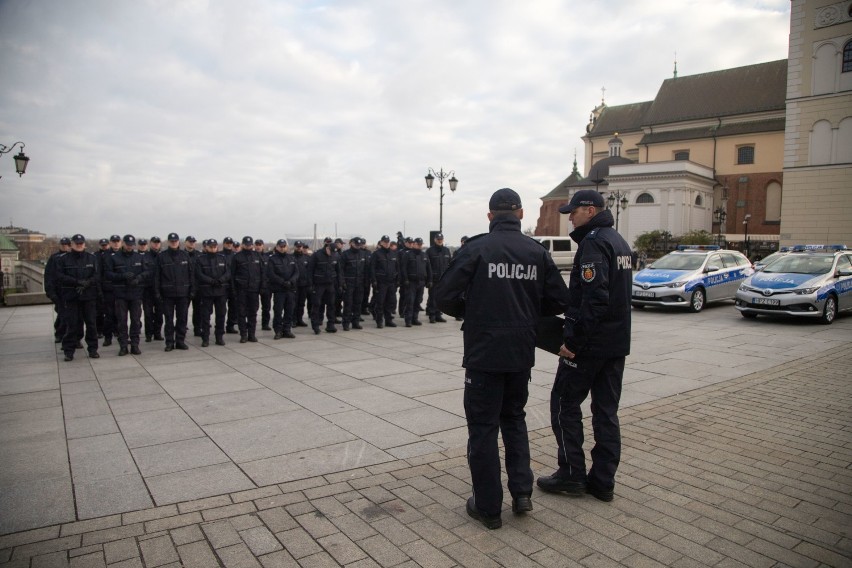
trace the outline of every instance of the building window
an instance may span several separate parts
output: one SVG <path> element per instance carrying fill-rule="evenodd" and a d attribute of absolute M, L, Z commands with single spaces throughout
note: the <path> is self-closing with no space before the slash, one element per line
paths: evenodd
<path fill-rule="evenodd" d="M 747 146 L 741 146 L 737 148 L 737 164 L 754 164 L 754 159 L 755 149 L 753 145 Z"/>
<path fill-rule="evenodd" d="M 781 207 L 782 189 L 780 184 L 776 182 L 772 182 L 767 186 L 766 197 L 766 207 L 765 218 L 766 222 L 780 222 L 781 218 Z"/>
<path fill-rule="evenodd" d="M 701 195 L 700 194 L 696 196 L 695 201 L 695 206 L 701 207 L 702 205 L 703 207 L 703 200 Z"/>
<path fill-rule="evenodd" d="M 844 45 L 843 54 L 842 73 L 852 72 L 852 39 Z"/>
<path fill-rule="evenodd" d="M 653 204 L 654 200 L 653 196 L 649 193 L 646 192 L 639 195 L 636 200 L 636 204 Z"/>
<path fill-rule="evenodd" d="M 687 150 L 682 150 L 680 151 L 676 151 L 674 154 L 674 160 L 679 161 L 688 161 L 689 159 L 689 151 Z"/>

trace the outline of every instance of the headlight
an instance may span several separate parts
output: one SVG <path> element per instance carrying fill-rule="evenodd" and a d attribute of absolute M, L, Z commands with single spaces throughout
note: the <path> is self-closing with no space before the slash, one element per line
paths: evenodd
<path fill-rule="evenodd" d="M 812 294 L 816 292 L 819 288 L 820 287 L 811 287 L 807 288 L 804 288 L 795 290 L 794 292 L 795 294 L 804 295 Z"/>
<path fill-rule="evenodd" d="M 688 282 L 686 281 L 677 281 L 679 282 L 674 282 L 668 283 L 664 286 L 671 288 L 678 288 L 683 286 Z"/>
<path fill-rule="evenodd" d="M 746 292 L 750 291 L 750 288 L 744 284 L 741 284 L 738 290 L 742 292 Z"/>

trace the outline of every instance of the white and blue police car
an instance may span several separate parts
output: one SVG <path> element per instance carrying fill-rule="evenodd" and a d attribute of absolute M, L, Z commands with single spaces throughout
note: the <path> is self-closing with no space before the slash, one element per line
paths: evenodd
<path fill-rule="evenodd" d="M 739 284 L 754 272 L 750 262 L 740 251 L 724 250 L 715 245 L 680 245 L 678 249 L 662 257 L 646 268 L 635 274 L 633 279 L 631 303 L 635 307 L 641 308 L 645 306 L 671 306 L 687 308 L 693 312 L 700 312 L 708 302 L 734 299 Z"/>
<path fill-rule="evenodd" d="M 745 318 L 753 318 L 759 315 L 781 315 L 819 318 L 822 323 L 831 324 L 839 312 L 852 310 L 852 252 L 844 245 L 797 245 L 789 252 L 743 282 L 736 294 L 736 308 Z"/>

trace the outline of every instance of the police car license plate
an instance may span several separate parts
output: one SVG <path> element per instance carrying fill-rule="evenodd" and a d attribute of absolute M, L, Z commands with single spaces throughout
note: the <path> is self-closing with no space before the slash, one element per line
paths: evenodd
<path fill-rule="evenodd" d="M 655 293 L 651 291 L 635 291 L 633 295 L 636 297 L 643 298 L 653 298 L 655 297 Z"/>
<path fill-rule="evenodd" d="M 780 306 L 780 299 L 764 298 L 753 298 L 752 302 L 753 304 L 762 305 Z"/>

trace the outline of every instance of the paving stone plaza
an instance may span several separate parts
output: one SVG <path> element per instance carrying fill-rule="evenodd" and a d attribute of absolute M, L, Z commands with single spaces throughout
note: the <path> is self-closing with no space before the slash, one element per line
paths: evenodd
<path fill-rule="evenodd" d="M 466 431 L 462 405 L 461 335 L 458 322 L 382 330 L 367 322 L 364 330 L 318 335 L 299 327 L 296 339 L 273 341 L 271 332 L 261 332 L 257 343 L 201 347 L 196 337 L 187 351 L 164 352 L 162 343 L 142 343 L 142 356 L 117 357 L 118 347 L 101 348 L 101 359 L 89 360 L 83 351 L 66 364 L 52 340 L 52 310 L 48 305 L 0 309 L 0 567 L 160 567 L 398 566 L 402 567 L 523 566 L 852 566 L 852 317 L 842 317 L 829 327 L 806 321 L 744 319 L 727 302 L 698 313 L 634 309 L 632 354 L 628 358 L 621 416 L 624 449 L 613 503 L 534 492 L 532 514 L 512 516 L 507 492 L 501 529 L 490 532 L 464 514 L 470 485 L 465 456 Z M 557 359 L 538 350 L 527 409 L 535 474 L 550 474 L 555 468 L 555 445 L 549 425 L 549 394 Z"/>

